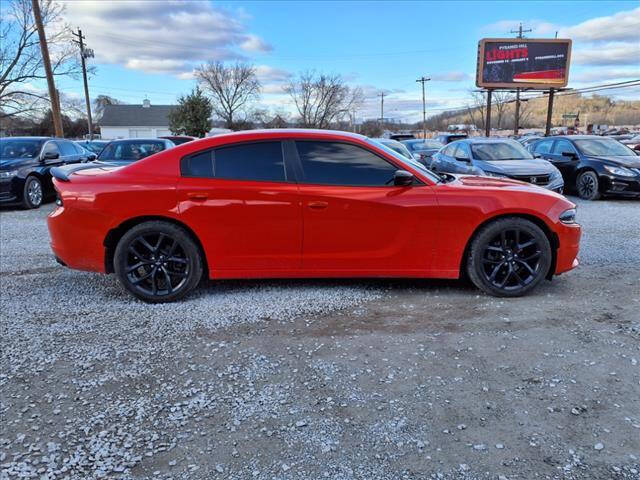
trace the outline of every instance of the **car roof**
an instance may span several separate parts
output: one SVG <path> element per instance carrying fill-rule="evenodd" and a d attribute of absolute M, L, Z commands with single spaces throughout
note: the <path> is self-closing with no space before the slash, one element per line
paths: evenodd
<path fill-rule="evenodd" d="M 54 139 L 54 137 L 38 136 L 17 136 L 13 137 L 2 137 L 2 139 L 21 140 L 45 140 Z M 59 138 L 55 138 L 59 140 L 63 140 L 65 139 Z"/>
<path fill-rule="evenodd" d="M 226 139 L 233 139 L 245 136 L 265 138 L 273 138 L 286 136 L 290 136 L 314 138 L 324 138 L 329 137 L 347 139 L 356 139 L 362 141 L 366 141 L 368 137 L 355 133 L 343 131 L 316 129 L 292 128 L 286 128 L 282 129 L 265 129 L 247 130 L 220 134 L 207 138 Z"/>
<path fill-rule="evenodd" d="M 136 141 L 140 141 L 144 142 L 155 141 L 163 142 L 167 140 L 168 139 L 162 138 L 129 138 L 127 139 L 116 139 L 109 141 L 111 142 L 115 142 Z"/>
<path fill-rule="evenodd" d="M 516 140 L 508 138 L 486 137 L 470 137 L 472 138 L 467 138 L 456 141 L 450 143 L 459 143 L 474 144 L 489 143 L 510 142 L 508 143 L 514 142 L 518 143 Z"/>

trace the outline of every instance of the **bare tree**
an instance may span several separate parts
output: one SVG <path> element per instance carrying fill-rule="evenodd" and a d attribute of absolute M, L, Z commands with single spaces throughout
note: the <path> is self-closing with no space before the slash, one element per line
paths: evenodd
<path fill-rule="evenodd" d="M 125 103 L 115 98 L 111 97 L 107 95 L 99 95 L 93 100 L 94 107 L 93 109 L 96 119 L 100 119 L 104 113 L 105 107 L 108 105 L 117 105 Z"/>
<path fill-rule="evenodd" d="M 2 107 L 0 115 L 5 117 L 24 114 L 30 114 L 40 110 L 49 103 L 48 95 L 33 88 L 29 83 L 45 78 L 37 30 L 33 17 L 32 4 L 31 0 L 12 0 L 3 4 L 2 19 L 0 26 L 0 103 Z M 76 46 L 71 43 L 70 30 L 60 23 L 63 11 L 63 7 L 52 0 L 41 0 L 41 11 L 43 23 L 48 34 L 47 39 L 51 55 L 53 75 L 58 76 L 70 75 L 75 76 L 81 70 Z"/>
<path fill-rule="evenodd" d="M 502 90 L 495 90 L 492 95 L 492 104 L 495 108 L 496 116 L 496 128 L 501 129 L 505 115 L 508 109 L 508 105 L 516 98 L 512 93 Z"/>
<path fill-rule="evenodd" d="M 469 118 L 469 122 L 478 128 L 483 129 L 485 128 L 485 120 L 486 100 L 484 94 L 478 90 L 471 89 L 469 92 L 471 99 L 470 103 L 467 107 L 467 114 Z"/>
<path fill-rule="evenodd" d="M 308 71 L 300 74 L 299 78 L 293 78 L 285 88 L 285 92 L 290 95 L 300 116 L 302 126 L 308 128 L 328 128 L 333 122 L 355 110 L 364 101 L 361 88 L 352 88 L 347 85 L 340 75 L 329 75 Z"/>
<path fill-rule="evenodd" d="M 238 122 L 237 117 L 240 113 L 247 113 L 250 107 L 259 97 L 261 85 L 256 73 L 255 67 L 246 63 L 238 62 L 227 67 L 221 62 L 216 61 L 205 64 L 196 69 L 195 74 L 196 78 L 205 91 L 212 97 L 213 112 L 225 121 L 227 128 L 234 128 Z"/>

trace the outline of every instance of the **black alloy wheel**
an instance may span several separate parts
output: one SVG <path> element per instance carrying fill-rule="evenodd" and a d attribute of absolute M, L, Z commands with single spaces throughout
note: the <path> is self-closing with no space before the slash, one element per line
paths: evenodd
<path fill-rule="evenodd" d="M 507 218 L 492 222 L 481 230 L 475 238 L 471 247 L 467 265 L 468 274 L 474 284 L 483 291 L 495 296 L 512 297 L 522 295 L 534 288 L 548 273 L 552 259 L 550 243 L 543 231 L 533 222 L 520 218 Z"/>
<path fill-rule="evenodd" d="M 43 199 L 43 189 L 41 181 L 35 176 L 32 175 L 27 177 L 24 186 L 22 203 L 24 208 L 31 209 L 38 208 L 41 206 Z"/>
<path fill-rule="evenodd" d="M 599 182 L 598 175 L 594 172 L 589 170 L 584 172 L 583 172 L 577 177 L 576 184 L 577 192 L 581 199 L 590 200 L 596 200 L 600 197 L 599 188 Z"/>
<path fill-rule="evenodd" d="M 203 273 L 202 260 L 199 248 L 184 229 L 171 223 L 159 221 L 151 221 L 136 226 L 127 232 L 118 243 L 114 258 L 115 271 L 124 287 L 137 297 L 145 301 L 153 303 L 169 302 L 181 298 L 197 285 Z"/>

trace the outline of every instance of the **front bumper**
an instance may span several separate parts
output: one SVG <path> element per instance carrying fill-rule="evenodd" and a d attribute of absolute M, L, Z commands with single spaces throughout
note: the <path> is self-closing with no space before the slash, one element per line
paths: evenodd
<path fill-rule="evenodd" d="M 608 173 L 598 175 L 601 182 L 601 193 L 608 195 L 612 195 L 630 197 L 640 197 L 640 174 L 634 177 L 613 175 L 613 174 Z"/>
<path fill-rule="evenodd" d="M 578 255 L 579 251 L 579 245 L 581 237 L 581 228 L 579 224 L 565 224 L 558 222 L 556 229 L 559 245 L 557 251 L 556 265 L 555 274 L 558 275 L 573 269 L 579 265 Z"/>
<path fill-rule="evenodd" d="M 21 191 L 22 189 L 18 178 L 14 177 L 12 178 L 4 179 L 0 179 L 0 204 L 13 204 L 21 202 Z"/>

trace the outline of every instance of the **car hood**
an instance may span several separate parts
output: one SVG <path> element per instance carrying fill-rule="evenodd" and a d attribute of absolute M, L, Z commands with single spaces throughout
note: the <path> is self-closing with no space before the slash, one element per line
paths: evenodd
<path fill-rule="evenodd" d="M 627 167 L 640 168 L 640 156 L 587 156 L 587 158 L 591 160 L 602 161 Z"/>
<path fill-rule="evenodd" d="M 481 161 L 474 161 L 475 165 L 486 171 L 504 174 L 507 175 L 541 175 L 553 173 L 556 169 L 551 163 L 545 160 L 537 159 L 524 159 L 522 160 Z"/>
<path fill-rule="evenodd" d="M 563 198 L 562 195 L 542 187 L 519 181 L 507 178 L 490 177 L 470 175 L 455 175 L 456 181 L 466 187 L 475 188 L 479 188 L 484 187 L 493 189 L 508 188 L 528 191 L 543 195 L 552 196 L 559 198 Z"/>

